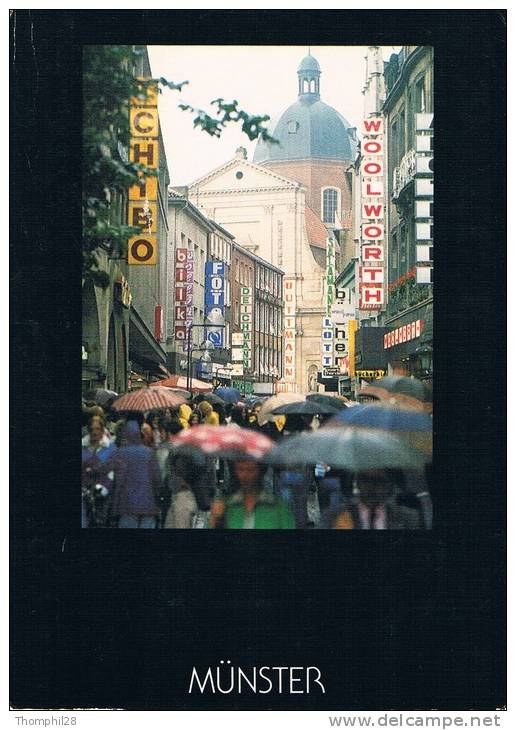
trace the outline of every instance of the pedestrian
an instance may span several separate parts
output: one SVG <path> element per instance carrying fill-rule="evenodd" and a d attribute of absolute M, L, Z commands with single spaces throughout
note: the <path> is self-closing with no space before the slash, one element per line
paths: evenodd
<path fill-rule="evenodd" d="M 201 401 L 198 405 L 198 409 L 202 416 L 202 423 L 206 425 L 219 425 L 219 418 L 218 414 L 214 412 L 212 405 L 206 401 Z"/>
<path fill-rule="evenodd" d="M 227 425 L 225 409 L 224 404 L 216 403 L 211 405 L 214 412 L 218 417 L 219 421 L 219 425 Z"/>
<path fill-rule="evenodd" d="M 229 421 L 230 425 L 242 428 L 246 426 L 245 410 L 243 406 L 238 404 L 234 404 L 231 408 L 229 417 Z"/>
<path fill-rule="evenodd" d="M 196 426 L 201 424 L 202 420 L 202 414 L 196 409 L 194 410 L 193 410 L 189 418 L 188 422 L 188 426 L 191 427 Z"/>
<path fill-rule="evenodd" d="M 146 423 L 149 424 L 152 430 L 153 438 L 153 444 L 156 449 L 160 443 L 160 420 L 161 416 L 160 411 L 156 410 L 151 410 L 148 414 L 146 419 Z"/>
<path fill-rule="evenodd" d="M 153 429 L 149 423 L 143 423 L 141 427 L 142 439 L 143 444 L 148 447 L 153 449 L 156 447 Z"/>
<path fill-rule="evenodd" d="M 183 430 L 179 422 L 170 418 L 161 417 L 159 420 L 159 428 L 160 442 L 155 451 L 160 470 L 161 480 L 161 488 L 159 496 L 159 505 L 161 513 L 161 524 L 164 525 L 166 516 L 170 506 L 172 493 L 174 488 L 174 480 L 170 470 L 170 464 L 169 459 L 172 446 L 169 438 Z"/>
<path fill-rule="evenodd" d="M 82 440 L 82 527 L 105 527 L 107 523 L 107 516 L 109 504 L 109 498 L 111 494 L 113 485 L 112 475 L 109 463 L 110 456 L 116 448 L 105 432 L 104 421 L 99 415 L 91 417 L 88 426 L 88 433 Z"/>
<path fill-rule="evenodd" d="M 287 502 L 280 496 L 276 495 L 265 487 L 264 480 L 267 467 L 250 458 L 246 458 L 230 463 L 231 474 L 236 486 L 236 491 L 226 498 L 213 501 L 209 527 L 221 529 L 295 529 L 294 517 Z"/>
<path fill-rule="evenodd" d="M 354 491 L 355 498 L 341 507 L 334 513 L 329 526 L 335 529 L 406 529 L 413 530 L 422 528 L 420 516 L 417 510 L 397 503 L 397 495 L 400 488 L 399 475 L 396 471 L 383 469 L 372 469 L 359 472 L 355 475 Z"/>
<path fill-rule="evenodd" d="M 195 475 L 200 469 L 189 457 L 169 455 L 169 471 L 174 484 L 171 500 L 164 523 L 164 529 L 189 529 L 193 527 L 196 516 L 200 510 L 197 498 L 194 492 Z"/>
<path fill-rule="evenodd" d="M 191 407 L 187 404 L 183 404 L 178 407 L 177 413 L 177 417 L 179 422 L 183 428 L 189 428 L 190 425 L 189 420 L 193 412 Z"/>
<path fill-rule="evenodd" d="M 296 527 L 302 529 L 313 526 L 308 514 L 308 505 L 309 495 L 314 485 L 314 474 L 307 468 L 276 471 L 274 479 L 275 491 L 288 501 L 295 517 Z M 310 430 L 313 417 L 299 414 L 288 414 L 282 433 L 283 439 L 300 432 Z"/>
<path fill-rule="evenodd" d="M 143 444 L 140 426 L 136 421 L 128 421 L 124 429 L 124 441 L 126 445 L 117 450 L 112 459 L 115 481 L 115 485 L 112 502 L 112 514 L 117 520 L 119 528 L 156 528 L 156 520 L 159 514 L 158 500 L 161 488 L 161 478 L 159 464 L 154 450 Z"/>

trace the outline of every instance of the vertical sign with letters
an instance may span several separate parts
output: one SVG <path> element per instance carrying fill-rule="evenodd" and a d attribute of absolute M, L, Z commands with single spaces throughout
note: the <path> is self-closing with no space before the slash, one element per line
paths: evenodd
<path fill-rule="evenodd" d="M 205 265 L 205 316 L 208 318 L 211 313 L 223 316 L 225 304 L 224 297 L 225 275 L 225 263 L 217 261 L 207 261 Z M 206 339 L 212 342 L 215 347 L 220 348 L 224 347 L 224 327 L 217 329 L 207 327 L 206 334 Z"/>
<path fill-rule="evenodd" d="M 253 297 L 252 288 L 242 285 L 240 295 L 240 325 L 243 335 L 242 353 L 243 357 L 242 361 L 244 370 L 251 370 L 252 366 L 253 338 L 252 339 L 253 319 Z"/>
<path fill-rule="evenodd" d="M 373 116 L 363 120 L 362 160 L 360 173 L 361 183 L 361 245 L 359 275 L 359 309 L 363 311 L 380 310 L 384 307 L 384 222 L 385 218 L 384 181 L 385 166 L 384 157 L 384 119 L 380 116 Z"/>
<path fill-rule="evenodd" d="M 128 263 L 132 265 L 157 265 L 157 177 L 142 175 L 139 183 L 130 187 L 128 195 L 128 225 L 141 228 L 139 235 L 130 237 L 128 243 Z M 158 145 L 159 123 L 157 103 L 157 86 L 152 84 L 146 88 L 146 99 L 132 98 L 129 112 L 130 130 L 130 144 L 129 157 L 131 162 L 140 163 L 152 170 L 157 170 L 159 158 Z"/>
<path fill-rule="evenodd" d="M 296 367 L 295 363 L 296 347 L 296 328 L 295 285 L 295 278 L 284 278 L 284 357 L 283 380 L 292 383 L 296 382 Z"/>

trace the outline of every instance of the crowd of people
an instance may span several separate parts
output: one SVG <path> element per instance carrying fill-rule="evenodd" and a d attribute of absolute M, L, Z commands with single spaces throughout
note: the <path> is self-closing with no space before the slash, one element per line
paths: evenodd
<path fill-rule="evenodd" d="M 356 472 L 319 463 L 285 468 L 245 453 L 229 460 L 199 450 L 194 453 L 176 448 L 178 435 L 187 430 L 207 426 L 225 429 L 246 429 L 264 434 L 275 444 L 286 444 L 299 433 L 309 433 L 324 426 L 330 416 L 292 413 L 259 420 L 263 400 L 224 404 L 199 398 L 188 403 L 143 413 L 118 413 L 109 402 L 102 407 L 92 401 L 83 401 L 82 478 L 82 527 L 185 529 L 197 527 L 216 529 L 420 529 L 432 526 L 419 498 L 429 494 L 430 468 L 411 475 L 401 469 L 370 468 Z"/>

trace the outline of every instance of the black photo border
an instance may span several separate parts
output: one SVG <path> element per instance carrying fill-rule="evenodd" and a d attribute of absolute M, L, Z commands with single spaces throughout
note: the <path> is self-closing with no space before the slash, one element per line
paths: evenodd
<path fill-rule="evenodd" d="M 185 710 L 192 709 L 491 710 L 505 706 L 505 362 L 506 12 L 502 10 L 340 11 L 229 11 L 11 10 L 11 117 L 10 344 L 11 707 L 16 708 L 120 708 L 142 710 Z M 81 270 L 81 52 L 83 44 L 430 45 L 435 48 L 435 207 L 435 529 L 419 533 L 326 531 L 233 533 L 222 531 L 91 531 L 79 529 Z M 222 658 L 238 666 L 318 666 L 325 682 L 326 694 L 188 695 L 191 667 L 215 667 Z"/>

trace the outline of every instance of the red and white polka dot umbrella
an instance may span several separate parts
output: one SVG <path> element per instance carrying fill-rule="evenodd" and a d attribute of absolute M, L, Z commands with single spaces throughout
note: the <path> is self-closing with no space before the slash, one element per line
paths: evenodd
<path fill-rule="evenodd" d="M 201 425 L 182 431 L 171 439 L 171 444 L 176 452 L 185 454 L 199 452 L 207 456 L 213 456 L 221 458 L 233 459 L 246 458 L 260 460 L 274 445 L 272 440 L 256 431 L 229 426 L 217 426 Z"/>

